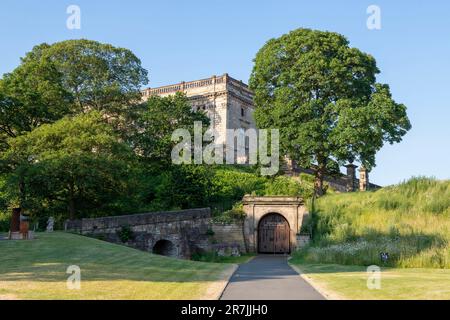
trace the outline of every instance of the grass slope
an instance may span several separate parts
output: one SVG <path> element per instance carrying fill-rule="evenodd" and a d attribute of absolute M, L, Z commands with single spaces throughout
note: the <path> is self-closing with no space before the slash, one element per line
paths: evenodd
<path fill-rule="evenodd" d="M 331 299 L 385 300 L 383 299 L 394 300 L 414 299 L 423 300 L 439 299 L 446 300 L 450 299 L 450 269 L 402 268 L 382 268 L 381 275 L 380 289 L 368 289 L 367 285 L 368 275 L 365 267 L 359 266 L 349 266 L 330 264 L 306 264 L 296 260 L 291 260 L 290 263 L 299 267 L 305 277 L 312 282 L 314 286 Z"/>
<path fill-rule="evenodd" d="M 318 200 L 312 219 L 314 227 L 314 240 L 312 246 L 298 253 L 297 257 L 307 263 L 334 263 L 346 265 L 360 265 L 364 266 L 375 264 L 392 267 L 409 268 L 450 268 L 450 181 L 439 181 L 427 178 L 414 178 L 404 183 L 372 192 L 341 194 L 326 196 Z M 381 264 L 379 252 L 388 252 L 390 256 L 389 261 L 385 264 Z"/>
<path fill-rule="evenodd" d="M 224 280 L 232 265 L 224 264 L 196 262 L 163 257 L 94 239 L 66 233 L 57 232 L 50 234 L 38 232 L 36 241 L 0 241 L 0 299 L 190 299 L 214 298 L 220 289 L 220 282 Z M 66 284 L 69 275 L 66 271 L 69 265 L 78 265 L 81 269 L 81 290 L 68 290 Z"/>

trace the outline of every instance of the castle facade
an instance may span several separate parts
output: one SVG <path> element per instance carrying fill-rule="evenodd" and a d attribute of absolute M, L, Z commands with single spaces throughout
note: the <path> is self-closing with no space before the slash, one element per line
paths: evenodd
<path fill-rule="evenodd" d="M 205 111 L 210 120 L 212 129 L 217 130 L 218 136 L 214 138 L 217 143 L 227 144 L 226 129 L 256 129 L 253 113 L 254 111 L 253 94 L 246 84 L 231 77 L 227 74 L 220 76 L 215 76 L 205 79 L 179 83 L 160 87 L 144 89 L 143 94 L 143 99 L 146 100 L 150 95 L 166 96 L 174 94 L 177 92 L 183 92 L 188 98 L 194 110 L 201 110 Z"/>

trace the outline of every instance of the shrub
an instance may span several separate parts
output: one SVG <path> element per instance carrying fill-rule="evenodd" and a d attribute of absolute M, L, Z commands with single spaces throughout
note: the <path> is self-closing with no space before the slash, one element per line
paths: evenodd
<path fill-rule="evenodd" d="M 242 204 L 241 202 L 234 204 L 233 208 L 222 213 L 216 214 L 213 218 L 213 222 L 218 223 L 226 223 L 224 224 L 233 223 L 238 223 L 242 222 L 245 218 L 245 212 L 243 211 Z"/>
<path fill-rule="evenodd" d="M 117 233 L 120 239 L 123 243 L 125 243 L 134 238 L 134 235 L 130 227 L 126 226 L 122 226 L 120 230 Z"/>
<path fill-rule="evenodd" d="M 5 214 L 7 213 L 0 212 L 0 232 L 5 232 L 9 231 L 10 226 L 10 222 L 11 216 L 10 214 Z"/>
<path fill-rule="evenodd" d="M 280 195 L 297 196 L 301 196 L 305 198 L 311 198 L 313 191 L 313 185 L 311 184 L 305 183 L 301 180 L 290 177 L 284 176 L 280 176 L 268 179 L 265 186 L 264 195 Z"/>

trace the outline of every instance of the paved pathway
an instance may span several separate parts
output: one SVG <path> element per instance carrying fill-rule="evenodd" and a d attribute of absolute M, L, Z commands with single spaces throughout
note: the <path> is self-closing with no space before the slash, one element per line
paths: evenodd
<path fill-rule="evenodd" d="M 288 265 L 286 256 L 278 255 L 259 255 L 247 263 L 240 265 L 230 280 L 222 295 L 221 300 L 321 300 L 326 299 L 303 279 Z"/>

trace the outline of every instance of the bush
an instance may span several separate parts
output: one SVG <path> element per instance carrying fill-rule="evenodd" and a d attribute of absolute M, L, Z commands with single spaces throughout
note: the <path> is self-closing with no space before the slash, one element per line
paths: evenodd
<path fill-rule="evenodd" d="M 122 226 L 120 230 L 117 233 L 120 239 L 123 243 L 125 243 L 134 238 L 134 235 L 130 227 L 126 226 Z"/>
<path fill-rule="evenodd" d="M 10 223 L 11 215 L 9 214 L 4 213 L 0 212 L 0 232 L 8 232 L 10 227 Z"/>
<path fill-rule="evenodd" d="M 233 223 L 239 223 L 244 221 L 246 215 L 244 211 L 243 212 L 242 204 L 241 202 L 234 204 L 233 208 L 222 213 L 216 214 L 213 218 L 213 222 L 218 223 L 222 223 L 226 224 Z"/>
<path fill-rule="evenodd" d="M 261 176 L 257 173 L 253 172 L 250 167 L 222 166 L 217 166 L 214 170 L 214 176 L 212 180 L 212 191 L 210 201 L 210 205 L 215 213 L 218 214 L 231 210 L 234 204 L 239 203 L 246 194 L 257 196 L 275 195 L 296 196 L 300 196 L 307 200 L 312 196 L 313 190 L 313 183 L 309 182 L 306 177 L 311 176 L 304 174 L 299 178 L 283 176 L 267 177 L 269 176 Z"/>
<path fill-rule="evenodd" d="M 264 195 L 282 195 L 297 196 L 301 196 L 305 198 L 310 198 L 313 193 L 313 185 L 309 183 L 302 182 L 302 180 L 290 177 L 284 176 L 279 176 L 274 178 L 270 178 L 266 183 L 264 193 Z"/>
<path fill-rule="evenodd" d="M 218 166 L 214 171 L 214 176 L 212 180 L 212 188 L 211 202 L 225 202 L 230 200 L 234 202 L 240 201 L 245 194 L 250 194 L 254 193 L 263 196 L 266 185 L 267 179 L 266 177 L 259 176 L 255 173 L 247 172 L 239 169 L 233 166 L 229 168 L 225 168 L 222 166 Z"/>
<path fill-rule="evenodd" d="M 212 178 L 213 172 L 211 167 L 194 165 L 174 165 L 161 174 L 159 181 L 160 184 L 155 188 L 155 198 L 154 203 L 157 203 L 162 210 L 175 209 L 183 209 L 204 207 L 208 206 L 213 186 Z"/>

